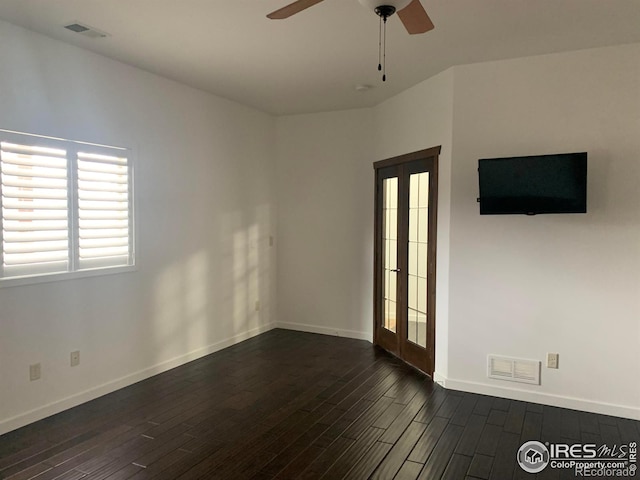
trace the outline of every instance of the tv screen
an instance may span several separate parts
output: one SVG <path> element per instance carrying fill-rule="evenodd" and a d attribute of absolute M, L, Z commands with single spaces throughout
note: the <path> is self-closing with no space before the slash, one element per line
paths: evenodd
<path fill-rule="evenodd" d="M 480 195 L 479 199 L 481 215 L 503 214 L 525 214 L 530 215 L 548 213 L 586 213 L 587 152 L 575 153 L 519 157 L 480 159 L 478 168 Z"/>

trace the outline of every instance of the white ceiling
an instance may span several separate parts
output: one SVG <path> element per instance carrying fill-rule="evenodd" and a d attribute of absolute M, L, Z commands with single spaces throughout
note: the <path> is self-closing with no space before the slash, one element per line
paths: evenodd
<path fill-rule="evenodd" d="M 428 34 L 409 36 L 395 16 L 389 20 L 387 38 L 387 83 L 382 83 L 378 70 L 378 17 L 360 5 L 358 0 L 327 0 L 286 20 L 268 20 L 266 14 L 291 2 L 286 0 L 0 0 L 0 18 L 61 40 L 273 114 L 303 113 L 372 106 L 454 65 L 603 46 L 640 42 L 640 0 L 421 0 L 436 27 Z M 93 40 L 65 30 L 63 26 L 76 20 L 112 34 L 109 38 Z M 374 87 L 364 93 L 355 91 L 356 84 L 367 84 Z"/>

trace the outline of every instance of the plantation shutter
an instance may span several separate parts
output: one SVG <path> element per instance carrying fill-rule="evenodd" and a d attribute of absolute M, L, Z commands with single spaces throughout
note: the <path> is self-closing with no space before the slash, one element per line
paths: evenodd
<path fill-rule="evenodd" d="M 116 267 L 115 271 L 123 271 L 122 267 L 132 267 L 134 263 L 134 249 L 132 164 L 129 149 L 80 142 L 0 130 L 0 286 L 41 281 L 22 278 L 45 276 L 54 279 L 56 274 L 75 273 L 91 270 L 98 274 L 99 269 Z"/>
<path fill-rule="evenodd" d="M 79 269 L 128 265 L 132 264 L 132 258 L 130 202 L 129 164 L 127 158 L 90 153 L 78 152 L 77 157 L 78 223 L 79 251 L 78 257 Z"/>
<path fill-rule="evenodd" d="M 2 212 L 1 220 L 2 228 L 2 277 L 19 276 L 68 271 L 69 263 L 69 225 L 67 152 L 63 149 L 47 148 L 4 142 L 0 142 L 0 184 Z"/>

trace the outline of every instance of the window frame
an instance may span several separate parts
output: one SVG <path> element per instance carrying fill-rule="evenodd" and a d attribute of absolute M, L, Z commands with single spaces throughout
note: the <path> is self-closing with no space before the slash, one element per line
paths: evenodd
<path fill-rule="evenodd" d="M 67 162 L 67 214 L 69 243 L 68 248 L 68 262 L 66 271 L 38 273 L 4 277 L 3 258 L 4 253 L 2 215 L 0 210 L 0 288 L 51 282 L 137 271 L 137 251 L 135 185 L 135 160 L 132 148 L 105 145 L 0 129 L 0 141 L 37 147 L 65 149 Z M 120 155 L 127 158 L 128 232 L 129 259 L 127 265 L 102 266 L 79 268 L 79 204 L 78 181 L 78 152 L 115 156 Z M 2 208 L 2 186 L 0 182 L 0 209 Z"/>

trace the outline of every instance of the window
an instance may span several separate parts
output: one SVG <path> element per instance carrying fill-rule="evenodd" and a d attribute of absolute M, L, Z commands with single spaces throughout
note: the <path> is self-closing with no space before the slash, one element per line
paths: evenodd
<path fill-rule="evenodd" d="M 0 131 L 0 194 L 2 213 L 0 217 L 0 236 L 2 247 L 0 254 L 0 280 L 40 277 L 46 275 L 129 267 L 134 264 L 133 232 L 132 170 L 129 150 L 4 131 Z"/>

